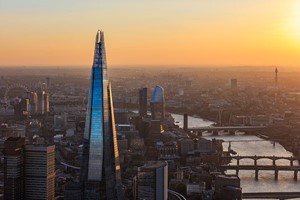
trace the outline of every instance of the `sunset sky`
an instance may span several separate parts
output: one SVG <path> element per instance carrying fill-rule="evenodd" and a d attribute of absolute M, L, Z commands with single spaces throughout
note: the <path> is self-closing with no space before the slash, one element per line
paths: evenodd
<path fill-rule="evenodd" d="M 0 0 L 0 66 L 25 65 L 43 66 L 56 65 L 92 65 L 95 32 L 99 29 L 104 30 L 107 55 L 109 65 L 221 65 L 268 65 L 291 66 L 300 66 L 300 0 L 164 0 L 114 0 L 110 1 L 96 0 Z"/>

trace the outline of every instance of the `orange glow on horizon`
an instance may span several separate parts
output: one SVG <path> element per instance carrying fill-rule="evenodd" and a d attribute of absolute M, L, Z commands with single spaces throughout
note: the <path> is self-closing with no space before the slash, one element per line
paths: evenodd
<path fill-rule="evenodd" d="M 103 13 L 99 13 L 95 2 L 96 7 L 87 6 L 81 10 L 80 3 L 74 12 L 65 13 L 62 11 L 53 16 L 37 12 L 19 13 L 15 12 L 0 14 L 0 24 L 2 28 L 0 35 L 0 66 L 15 65 L 92 65 L 95 32 L 100 24 L 105 33 L 105 39 L 108 63 L 110 65 L 244 65 L 271 65 L 300 66 L 300 3 L 291 0 L 287 2 L 279 1 L 274 1 L 270 7 L 270 1 L 263 1 L 259 3 L 248 1 L 239 4 L 232 0 L 228 4 L 203 2 L 185 3 L 179 1 L 160 3 L 156 1 L 149 3 L 143 1 L 135 5 L 137 9 L 134 13 L 130 4 L 122 7 L 117 4 L 104 5 L 107 10 L 103 9 Z M 109 14 L 113 11 L 114 15 Z"/>

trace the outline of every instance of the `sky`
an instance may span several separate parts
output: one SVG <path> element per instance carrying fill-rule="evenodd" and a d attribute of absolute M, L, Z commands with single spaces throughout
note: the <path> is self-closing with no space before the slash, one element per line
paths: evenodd
<path fill-rule="evenodd" d="M 204 66 L 208 65 L 233 66 L 246 65 L 265 66 L 287 66 L 300 67 L 300 0 L 294 0 L 200 0 L 106 0 L 49 0 L 0 0 L 0 66 L 65 66 L 80 65 L 91 66 L 92 62 L 95 36 L 98 29 L 104 30 L 108 65 L 157 65 Z"/>

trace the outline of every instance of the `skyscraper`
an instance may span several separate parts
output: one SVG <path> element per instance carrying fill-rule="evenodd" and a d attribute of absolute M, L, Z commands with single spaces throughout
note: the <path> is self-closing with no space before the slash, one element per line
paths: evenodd
<path fill-rule="evenodd" d="M 147 88 L 142 88 L 140 89 L 139 90 L 139 113 L 140 117 L 143 117 L 147 115 Z"/>
<path fill-rule="evenodd" d="M 24 194 L 24 180 L 23 182 L 24 176 L 24 145 L 25 141 L 24 138 L 16 137 L 17 138 L 10 137 L 5 141 L 4 146 L 3 155 L 4 153 L 4 199 L 16 200 L 20 200 L 25 198 L 23 196 Z"/>
<path fill-rule="evenodd" d="M 145 200 L 143 199 L 152 200 L 167 200 L 168 198 L 168 163 L 165 161 L 149 161 L 143 166 L 138 168 L 138 176 L 135 178 L 134 183 L 135 186 L 134 191 L 134 199 L 139 200 Z"/>
<path fill-rule="evenodd" d="M 40 87 L 37 92 L 37 113 L 40 114 L 44 114 L 44 110 L 45 112 L 44 108 L 45 102 L 44 103 L 45 98 L 44 100 L 45 96 L 45 92 L 42 87 Z"/>
<path fill-rule="evenodd" d="M 231 89 L 235 89 L 233 90 L 237 89 L 237 79 L 231 79 Z"/>
<path fill-rule="evenodd" d="M 25 194 L 25 198 L 23 199 L 30 200 L 53 200 L 55 197 L 55 145 L 46 146 L 42 145 L 25 145 L 25 159 L 24 163 L 25 175 L 25 189 L 24 187 Z"/>
<path fill-rule="evenodd" d="M 51 86 L 51 82 L 50 77 L 46 77 L 46 87 L 48 90 Z"/>
<path fill-rule="evenodd" d="M 29 98 L 30 102 L 30 110 L 31 114 L 36 114 L 38 109 L 38 102 L 37 104 L 38 100 L 38 97 L 36 92 L 30 92 L 32 93 L 28 93 Z"/>
<path fill-rule="evenodd" d="M 16 137 L 10 137 L 5 141 L 4 148 L 4 199 L 11 199 L 42 200 L 54 200 L 55 196 L 55 145 L 48 146 L 38 145 L 25 145 L 25 141 L 24 138 Z"/>
<path fill-rule="evenodd" d="M 153 93 L 150 103 L 151 110 L 151 114 L 152 120 L 158 120 L 163 121 L 165 116 L 165 103 L 164 94 L 164 90 L 162 87 L 158 86 L 156 86 Z"/>
<path fill-rule="evenodd" d="M 44 96 L 44 112 L 45 114 L 49 113 L 49 96 L 45 91 Z"/>
<path fill-rule="evenodd" d="M 111 88 L 108 78 L 103 32 L 98 31 L 96 36 L 94 60 L 91 72 L 90 85 L 85 127 L 84 138 L 84 146 L 82 159 L 81 176 L 81 180 L 83 187 L 83 195 L 84 199 L 98 200 L 103 199 L 115 200 L 119 199 L 123 199 L 121 180 L 119 157 L 114 118 L 114 113 Z"/>

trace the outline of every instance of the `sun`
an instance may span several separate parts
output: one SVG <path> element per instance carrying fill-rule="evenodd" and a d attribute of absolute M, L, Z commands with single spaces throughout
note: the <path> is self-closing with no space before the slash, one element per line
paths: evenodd
<path fill-rule="evenodd" d="M 289 34 L 290 35 L 294 38 L 292 39 L 297 41 L 297 43 L 300 43 L 300 1 L 296 1 L 294 2 L 293 3 L 292 8 L 291 8 L 287 22 Z"/>

